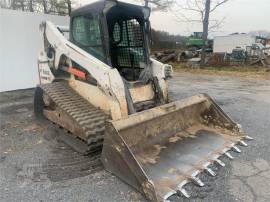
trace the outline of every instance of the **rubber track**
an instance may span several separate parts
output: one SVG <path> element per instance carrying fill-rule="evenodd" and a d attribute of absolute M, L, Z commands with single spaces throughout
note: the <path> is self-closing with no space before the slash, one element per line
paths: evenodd
<path fill-rule="evenodd" d="M 69 116 L 74 120 L 74 124 L 77 124 L 82 129 L 84 134 L 87 139 L 83 141 L 87 144 L 88 148 L 88 152 L 91 152 L 100 150 L 101 151 L 105 129 L 105 121 L 109 119 L 109 116 L 107 115 L 101 110 L 90 104 L 87 100 L 82 97 L 69 86 L 67 82 L 57 82 L 53 83 L 40 85 L 46 95 L 47 94 L 57 107 L 61 109 L 66 112 L 68 116 Z"/>

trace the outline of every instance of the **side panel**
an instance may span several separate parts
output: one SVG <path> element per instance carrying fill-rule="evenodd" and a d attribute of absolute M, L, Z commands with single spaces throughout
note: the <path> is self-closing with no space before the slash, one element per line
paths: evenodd
<path fill-rule="evenodd" d="M 121 110 L 119 106 L 119 104 L 116 100 L 109 97 L 100 89 L 96 86 L 95 86 L 76 80 L 72 77 L 69 82 L 70 86 L 79 94 L 89 102 L 96 107 L 102 109 L 106 114 L 111 115 L 112 119 L 116 120 L 121 118 Z"/>
<path fill-rule="evenodd" d="M 154 98 L 154 94 L 153 89 L 151 84 L 147 84 L 149 85 L 145 85 L 137 87 L 131 88 L 129 89 L 130 91 L 131 96 L 134 103 L 150 100 Z"/>
<path fill-rule="evenodd" d="M 51 83 L 55 78 L 50 69 L 48 64 L 48 60 L 44 52 L 45 51 L 40 51 L 38 59 L 38 66 L 39 82 L 40 84 L 44 84 Z"/>
<path fill-rule="evenodd" d="M 151 62 L 153 74 L 154 77 L 155 75 L 158 79 L 160 87 L 162 91 L 164 100 L 165 100 L 167 103 L 169 99 L 168 96 L 168 84 L 166 78 L 166 74 L 165 76 L 166 69 L 170 69 L 171 73 L 172 71 L 172 66 L 167 64 L 164 64 L 158 61 L 151 58 Z"/>
<path fill-rule="evenodd" d="M 140 192 L 144 194 L 151 201 L 161 201 L 161 198 L 158 200 L 153 182 L 149 180 L 146 174 L 140 165 L 127 145 L 124 140 L 119 134 L 112 123 L 108 122 L 106 125 L 106 135 L 105 133 L 106 138 L 104 140 L 102 154 L 102 162 L 106 170 L 114 174 L 131 186 Z"/>

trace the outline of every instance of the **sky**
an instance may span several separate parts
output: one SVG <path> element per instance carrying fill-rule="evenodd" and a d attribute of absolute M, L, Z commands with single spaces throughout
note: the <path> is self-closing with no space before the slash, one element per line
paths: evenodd
<path fill-rule="evenodd" d="M 214 31 L 210 33 L 210 36 L 225 35 L 236 32 L 243 33 L 247 33 L 251 31 L 258 30 L 266 30 L 270 31 L 270 0 L 229 0 L 228 2 L 217 9 L 209 18 L 216 19 L 222 19 L 225 17 L 224 21 L 219 29 Z M 165 31 L 174 34 L 188 35 L 194 31 L 202 31 L 202 28 L 200 24 L 188 23 L 180 21 L 176 16 L 178 12 L 164 12 L 156 11 L 152 12 L 150 17 L 151 25 L 154 29 Z M 94 0 L 77 0 L 78 5 L 83 5 L 96 1 Z M 181 11 L 182 13 L 191 18 L 197 18 L 194 13 L 192 13 L 185 11 Z M 121 1 L 138 4 L 138 0 L 121 0 Z M 180 2 L 184 0 L 175 0 Z"/>

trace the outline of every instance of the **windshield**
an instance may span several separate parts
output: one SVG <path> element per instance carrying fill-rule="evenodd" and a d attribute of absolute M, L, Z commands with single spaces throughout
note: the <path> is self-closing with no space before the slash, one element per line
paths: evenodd
<path fill-rule="evenodd" d="M 100 60 L 104 61 L 105 59 L 102 43 L 100 29 L 99 23 L 99 19 L 98 15 L 94 16 L 90 15 L 86 16 L 79 16 L 74 18 L 72 22 L 72 35 L 74 40 L 77 45 Z"/>

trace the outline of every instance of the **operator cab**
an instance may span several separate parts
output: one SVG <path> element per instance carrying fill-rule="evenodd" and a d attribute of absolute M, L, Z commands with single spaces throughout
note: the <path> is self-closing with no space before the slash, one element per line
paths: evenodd
<path fill-rule="evenodd" d="M 124 78 L 129 81 L 136 81 L 138 80 L 143 69 L 149 64 L 148 31 L 149 28 L 148 23 L 150 12 L 149 8 L 143 7 L 121 2 L 111 1 L 100 1 L 95 3 L 87 5 L 74 11 L 71 15 L 71 25 L 70 40 L 75 44 L 103 62 L 117 69 Z"/>

